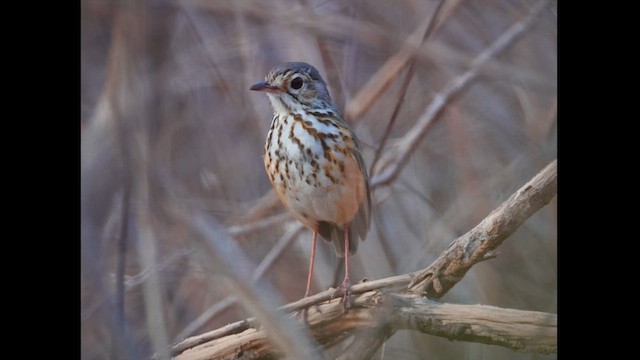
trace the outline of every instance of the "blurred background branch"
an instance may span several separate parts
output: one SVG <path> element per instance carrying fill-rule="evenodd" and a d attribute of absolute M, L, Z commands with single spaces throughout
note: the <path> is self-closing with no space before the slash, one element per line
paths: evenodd
<path fill-rule="evenodd" d="M 550 0 L 539 0 L 532 8 L 529 14 L 523 21 L 515 23 L 504 33 L 494 41 L 472 61 L 469 70 L 451 80 L 440 93 L 436 94 L 414 126 L 397 144 L 397 148 L 390 152 L 388 157 L 381 160 L 380 169 L 374 169 L 376 176 L 372 176 L 371 183 L 372 187 L 386 184 L 396 178 L 411 154 L 433 124 L 447 104 L 451 100 L 462 91 L 468 87 L 469 83 L 478 77 L 485 64 L 514 43 L 519 37 L 523 35 L 532 24 L 534 20 L 542 11 Z"/>
<path fill-rule="evenodd" d="M 351 262 L 353 287 L 362 291 L 378 282 L 362 279 L 387 279 L 388 292 L 408 286 L 410 271 L 429 267 L 453 240 L 468 232 L 511 193 L 557 156 L 557 6 L 530 0 L 470 1 L 461 0 L 372 2 L 332 0 L 209 1 L 199 0 L 130 2 L 81 1 L 81 358 L 86 359 L 141 358 L 168 350 L 167 343 L 252 316 L 269 327 L 278 351 L 317 356 L 318 346 L 301 332 L 289 334 L 279 305 L 299 300 L 303 293 L 312 235 L 283 210 L 267 179 L 261 156 L 272 113 L 266 97 L 248 91 L 275 63 L 303 60 L 317 67 L 328 82 L 332 96 L 348 116 L 364 146 L 363 155 L 368 168 L 382 169 L 383 163 L 394 165 L 373 176 L 394 175 L 374 192 L 373 227 Z M 501 257 L 474 264 L 440 300 L 446 303 L 485 303 L 508 309 L 524 309 L 550 313 L 557 312 L 556 202 L 554 198 L 510 235 L 510 240 L 500 244 Z M 552 359 L 556 354 L 520 353 L 506 348 L 469 342 L 452 342 L 439 337 L 381 326 L 372 333 L 355 332 L 350 346 L 343 336 L 331 339 L 338 342 L 323 354 L 327 358 L 365 353 L 375 358 L 415 359 L 428 354 L 429 358 Z M 341 267 L 330 246 L 319 244 L 312 292 L 324 297 Z M 456 78 L 473 70 L 475 78 L 442 105 L 435 121 L 412 142 L 406 140 L 422 127 L 425 112 Z M 527 25 L 506 47 L 473 66 L 514 24 Z M 415 291 L 435 292 L 433 277 L 425 275 Z M 401 162 L 397 150 L 410 145 Z"/>

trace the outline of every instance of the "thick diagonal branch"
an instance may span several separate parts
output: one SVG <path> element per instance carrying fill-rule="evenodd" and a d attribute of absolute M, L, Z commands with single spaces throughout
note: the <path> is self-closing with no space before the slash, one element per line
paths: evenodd
<path fill-rule="evenodd" d="M 457 283 L 473 265 L 495 255 L 490 252 L 495 249 L 522 224 L 525 220 L 551 200 L 557 191 L 557 159 L 548 165 L 531 180 L 493 211 L 475 227 L 452 243 L 438 259 L 427 268 L 419 272 L 409 285 L 411 291 L 424 294 L 429 298 L 438 299 Z"/>

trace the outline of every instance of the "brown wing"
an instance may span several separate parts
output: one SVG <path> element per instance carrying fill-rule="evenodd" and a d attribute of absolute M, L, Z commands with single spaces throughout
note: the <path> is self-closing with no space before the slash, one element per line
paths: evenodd
<path fill-rule="evenodd" d="M 370 225 L 371 213 L 371 200 L 369 188 L 367 171 L 364 160 L 361 154 L 359 141 L 355 135 L 350 129 L 348 124 L 341 119 L 341 125 L 348 129 L 353 139 L 355 146 L 352 147 L 350 153 L 355 160 L 362 175 L 364 190 L 365 188 L 365 197 L 360 204 L 357 212 L 352 220 L 348 223 L 349 247 L 349 254 L 355 254 L 357 250 L 359 241 L 365 239 Z M 322 238 L 333 243 L 338 256 L 344 256 L 345 251 L 343 234 L 343 228 L 334 223 L 323 221 L 318 223 L 318 232 Z"/>

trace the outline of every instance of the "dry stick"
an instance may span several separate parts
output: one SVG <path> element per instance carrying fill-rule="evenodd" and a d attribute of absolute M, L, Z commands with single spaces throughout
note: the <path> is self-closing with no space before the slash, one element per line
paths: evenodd
<path fill-rule="evenodd" d="M 320 305 L 320 309 L 310 308 L 309 320 L 315 336 L 321 329 L 313 328 L 313 324 L 331 320 L 333 315 L 338 317 L 333 334 L 342 334 L 345 325 L 352 326 L 354 322 L 360 321 L 370 315 L 362 314 L 360 307 L 368 303 L 376 304 L 376 296 L 382 292 L 372 290 L 382 289 L 388 291 L 411 284 L 408 289 L 419 292 L 423 283 L 431 284 L 438 283 L 442 295 L 461 278 L 471 265 L 495 256 L 494 249 L 532 214 L 545 205 L 556 194 L 557 184 L 557 161 L 554 160 L 471 231 L 455 240 L 432 265 L 421 271 L 353 285 L 351 290 L 353 295 L 362 294 L 353 297 L 354 307 L 347 313 L 348 317 L 340 318 L 339 314 L 333 314 L 333 310 L 340 312 L 340 299 L 333 299 L 330 303 Z M 254 319 L 247 319 L 211 332 L 187 339 L 172 347 L 172 354 L 176 355 L 198 344 L 206 343 L 245 331 L 254 323 Z M 335 290 L 331 289 L 284 306 L 279 309 L 290 313 L 312 305 L 316 305 L 331 299 Z M 458 335 L 434 330 L 434 335 L 445 336 L 469 336 L 470 332 L 464 332 Z M 396 314 L 394 326 L 408 326 L 402 321 L 411 321 Z M 497 339 L 495 344 L 522 350 L 514 341 L 507 344 Z M 548 344 L 541 348 L 527 348 L 527 351 L 537 351 L 544 352 L 553 347 Z M 433 278 L 434 273 L 447 276 L 444 278 Z M 422 323 L 415 323 L 416 329 L 429 332 L 423 328 L 417 329 Z M 492 341 L 483 338 L 473 340 L 483 342 Z M 405 294 L 413 299 L 419 299 L 416 295 Z M 555 315 L 548 313 L 547 318 L 552 320 Z M 379 327 L 388 326 L 388 323 L 379 323 Z M 556 326 L 552 324 L 539 324 L 539 326 Z M 467 255 L 461 258 L 457 255 Z"/>
<path fill-rule="evenodd" d="M 359 359 L 371 357 L 380 345 L 397 330 L 406 329 L 446 338 L 450 340 L 470 341 L 502 346 L 516 351 L 541 353 L 545 354 L 557 352 L 557 315 L 546 313 L 481 305 L 462 305 L 441 303 L 410 294 L 397 294 L 372 291 L 359 296 L 347 314 L 342 314 L 340 300 L 336 299 L 330 303 L 320 305 L 318 309 L 310 309 L 308 320 L 310 329 L 317 342 L 325 347 L 330 347 L 355 332 L 356 340 L 337 359 Z M 173 355 L 179 360 L 226 359 L 239 357 L 240 353 L 249 358 L 258 358 L 274 354 L 265 330 L 257 330 L 253 319 L 248 319 L 242 322 L 232 324 L 210 333 L 211 336 L 216 335 L 217 341 L 199 342 L 198 346 L 180 348 L 181 352 Z M 378 346 L 362 347 L 370 341 Z"/>
<path fill-rule="evenodd" d="M 433 100 L 411 130 L 405 135 L 395 151 L 381 161 L 381 169 L 376 176 L 371 179 L 371 188 L 388 184 L 396 178 L 421 140 L 425 137 L 427 132 L 439 117 L 440 113 L 449 102 L 463 90 L 467 88 L 470 83 L 477 78 L 481 70 L 489 61 L 512 45 L 521 36 L 527 31 L 535 19 L 542 11 L 550 0 L 541 0 L 534 5 L 525 19 L 514 24 L 488 47 L 479 54 L 472 62 L 469 70 L 450 81 L 441 92 L 435 95 Z"/>
<path fill-rule="evenodd" d="M 209 332 L 188 338 L 171 347 L 171 356 L 175 356 L 185 351 L 199 345 L 216 339 L 235 334 L 240 333 L 248 329 L 253 328 L 258 326 L 254 318 L 249 318 L 225 326 Z"/>

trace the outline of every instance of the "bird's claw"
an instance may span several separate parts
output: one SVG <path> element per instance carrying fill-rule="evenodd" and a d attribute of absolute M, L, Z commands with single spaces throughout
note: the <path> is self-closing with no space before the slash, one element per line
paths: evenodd
<path fill-rule="evenodd" d="M 347 309 L 351 307 L 351 289 L 350 291 L 351 284 L 348 278 L 345 278 L 341 285 L 336 289 L 332 295 L 332 299 L 341 294 L 342 296 L 342 301 L 343 307 L 342 312 L 343 314 L 347 312 Z"/>

